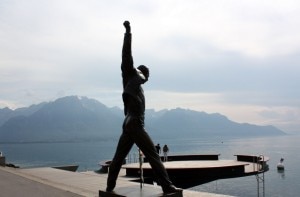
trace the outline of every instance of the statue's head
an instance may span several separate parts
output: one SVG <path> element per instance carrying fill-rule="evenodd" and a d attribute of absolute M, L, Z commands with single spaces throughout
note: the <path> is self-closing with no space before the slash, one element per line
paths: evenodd
<path fill-rule="evenodd" d="M 146 82 L 148 80 L 149 76 L 149 71 L 148 67 L 144 66 L 145 65 L 141 65 L 136 68 L 139 70 L 140 70 L 146 79 Z"/>

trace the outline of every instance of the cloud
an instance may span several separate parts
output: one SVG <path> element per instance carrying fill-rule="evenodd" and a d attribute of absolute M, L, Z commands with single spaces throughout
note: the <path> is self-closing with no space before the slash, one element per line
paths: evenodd
<path fill-rule="evenodd" d="M 150 66 L 150 80 L 145 86 L 150 108 L 168 108 L 183 107 L 221 113 L 242 122 L 272 123 L 283 122 L 284 128 L 297 128 L 296 120 L 289 117 L 293 114 L 297 118 L 300 92 L 296 90 L 299 83 L 300 26 L 299 21 L 300 5 L 299 1 L 289 0 L 284 1 L 258 0 L 245 1 L 231 0 L 226 1 L 168 0 L 164 1 L 152 0 L 141 1 L 135 0 L 125 1 L 119 0 L 105 1 L 91 0 L 85 1 L 67 0 L 40 1 L 36 0 L 3 0 L 0 4 L 0 92 L 0 107 L 11 106 L 15 108 L 54 99 L 66 95 L 78 95 L 96 98 L 105 104 L 123 106 L 119 95 L 122 91 L 120 66 L 121 60 L 121 51 L 124 29 L 122 25 L 124 20 L 131 20 L 133 36 L 133 57 L 136 65 L 143 64 Z M 274 120 L 267 112 L 281 115 Z"/>
<path fill-rule="evenodd" d="M 184 37 L 195 41 L 193 45 L 197 45 L 197 40 L 201 42 L 206 41 L 219 50 L 237 53 L 242 55 L 256 58 L 273 57 L 290 54 L 299 49 L 299 45 L 295 44 L 299 42 L 299 22 L 298 18 L 299 4 L 295 1 L 288 1 L 286 4 L 281 1 L 273 2 L 275 1 L 213 1 L 190 1 L 186 4 L 181 1 L 166 1 L 155 8 L 154 17 L 146 18 L 145 24 L 156 24 L 151 33 L 151 37 L 156 41 L 157 45 L 162 46 L 166 49 L 172 50 L 172 47 L 177 40 L 170 42 L 170 48 L 164 39 L 168 39 L 175 35 Z M 149 28 L 143 28 L 138 33 L 142 35 L 148 35 Z"/>

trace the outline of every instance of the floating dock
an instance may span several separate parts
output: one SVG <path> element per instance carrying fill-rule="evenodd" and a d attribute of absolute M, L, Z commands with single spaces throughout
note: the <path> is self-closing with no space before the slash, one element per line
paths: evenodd
<path fill-rule="evenodd" d="M 267 162 L 269 158 L 263 156 L 243 155 L 236 155 L 237 160 L 218 160 L 219 155 L 175 155 L 168 157 L 168 161 L 163 163 L 166 169 L 172 182 L 178 187 L 184 188 L 188 188 L 206 183 L 215 180 L 227 178 L 231 178 L 254 175 L 268 171 L 268 167 Z M 140 168 L 139 163 L 124 164 L 123 167 L 126 171 L 126 176 L 131 177 L 136 177 L 138 182 L 140 175 Z M 145 182 L 152 183 L 154 176 L 152 172 L 151 166 L 147 162 L 142 164 L 143 174 L 145 178 Z"/>

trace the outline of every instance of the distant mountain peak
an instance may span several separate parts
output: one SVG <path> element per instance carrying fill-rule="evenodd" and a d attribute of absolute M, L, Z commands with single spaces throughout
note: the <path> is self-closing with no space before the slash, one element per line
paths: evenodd
<path fill-rule="evenodd" d="M 73 95 L 60 98 L 50 102 L 46 102 L 14 110 L 6 108 L 0 110 L 0 142 L 17 141 L 60 141 L 86 139 L 105 139 L 112 138 L 117 139 L 122 131 L 122 122 L 124 118 L 124 114 L 123 110 L 117 107 L 109 108 L 97 100 L 82 96 Z M 168 110 L 164 109 L 156 112 L 155 110 L 146 110 L 146 128 L 149 134 L 157 138 L 177 138 L 191 136 L 189 137 L 218 136 L 252 136 L 275 135 L 281 135 L 285 133 L 272 126 L 260 126 L 248 124 L 241 124 L 228 120 L 227 117 L 218 113 L 209 114 L 205 112 L 200 112 L 188 109 L 177 108 Z"/>

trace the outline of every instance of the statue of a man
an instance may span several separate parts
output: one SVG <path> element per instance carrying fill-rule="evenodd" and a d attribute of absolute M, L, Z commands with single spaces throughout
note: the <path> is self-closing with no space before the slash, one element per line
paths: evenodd
<path fill-rule="evenodd" d="M 149 70 L 145 65 L 141 65 L 136 68 L 134 66 L 131 48 L 131 29 L 129 21 L 125 21 L 123 24 L 126 30 L 124 38 L 122 53 L 122 62 L 121 66 L 123 82 L 123 92 L 122 96 L 123 98 L 125 118 L 123 124 L 123 131 L 120 137 L 114 157 L 110 165 L 108 174 L 106 191 L 111 192 L 115 188 L 118 175 L 123 162 L 133 145 L 135 143 L 148 159 L 153 171 L 161 186 L 164 193 L 169 193 L 180 192 L 183 190 L 175 187 L 170 180 L 166 170 L 157 152 L 154 144 L 144 127 L 145 105 L 145 99 L 142 87 L 142 84 L 148 81 L 149 75 Z"/>

